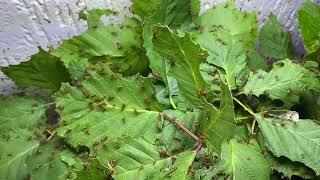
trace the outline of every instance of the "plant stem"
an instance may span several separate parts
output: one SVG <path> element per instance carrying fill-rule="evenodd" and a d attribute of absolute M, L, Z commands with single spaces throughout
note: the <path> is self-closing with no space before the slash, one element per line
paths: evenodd
<path fill-rule="evenodd" d="M 176 125 L 180 129 L 185 132 L 185 133 L 196 141 L 197 141 L 197 142 L 192 149 L 193 150 L 195 150 L 197 152 L 201 149 L 204 141 L 204 137 L 202 136 L 199 137 L 194 134 L 188 129 L 185 127 L 183 123 L 176 121 L 178 120 L 174 117 L 171 117 L 163 113 L 162 112 L 163 117 L 168 120 L 172 123 Z"/>
<path fill-rule="evenodd" d="M 242 102 L 237 99 L 238 98 L 233 97 L 233 98 L 238 104 L 244 108 L 244 110 L 245 110 L 250 114 L 254 116 L 255 116 L 255 114 L 252 109 L 243 104 Z"/>
<path fill-rule="evenodd" d="M 163 113 L 163 117 L 171 122 L 177 126 L 183 131 L 191 137 L 196 141 L 200 143 L 201 139 L 200 141 L 200 138 L 195 135 L 189 130 L 181 123 L 176 120 L 176 118 L 169 117 L 168 115 L 164 114 Z"/>
<path fill-rule="evenodd" d="M 255 117 L 251 128 L 251 134 L 254 135 L 255 134 L 254 131 L 256 122 L 256 118 Z"/>
<path fill-rule="evenodd" d="M 238 96 L 246 93 L 242 92 L 239 92 L 237 93 L 233 96 Z"/>

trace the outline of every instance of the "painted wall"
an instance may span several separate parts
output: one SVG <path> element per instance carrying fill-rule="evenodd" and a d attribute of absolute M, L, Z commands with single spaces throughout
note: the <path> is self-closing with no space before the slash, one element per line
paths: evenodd
<path fill-rule="evenodd" d="M 79 20 L 78 15 L 79 11 L 85 8 L 109 8 L 113 10 L 122 12 L 124 14 L 130 14 L 129 9 L 131 4 L 130 0 L 0 0 L 0 66 L 7 66 L 13 64 L 17 64 L 23 61 L 28 60 L 31 55 L 37 53 L 37 47 L 40 46 L 45 49 L 49 47 L 56 47 L 61 40 L 77 35 L 86 30 L 86 22 Z M 297 8 L 301 5 L 303 0 L 237 0 L 238 7 L 243 10 L 250 11 L 254 11 L 258 12 L 258 19 L 261 24 L 266 18 L 270 11 L 277 15 L 279 20 L 285 28 L 292 32 L 292 38 L 297 51 L 301 53 L 303 50 L 297 29 L 295 18 Z M 11 81 L 0 72 L 0 94 L 6 94 L 14 91 L 17 89 L 12 81 Z M 224 0 L 202 0 L 201 5 L 201 10 L 202 14 L 207 9 Z M 120 21 L 123 14 L 118 17 L 112 17 L 107 21 Z M 320 0 L 316 1 L 320 4 Z"/>

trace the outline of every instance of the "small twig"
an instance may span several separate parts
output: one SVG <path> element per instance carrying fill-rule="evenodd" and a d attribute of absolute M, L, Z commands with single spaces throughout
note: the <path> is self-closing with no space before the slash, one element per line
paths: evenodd
<path fill-rule="evenodd" d="M 51 138 L 52 140 L 52 138 L 56 133 L 56 131 L 51 132 L 50 130 L 46 130 L 48 134 L 49 132 L 50 135 L 47 139 L 48 142 Z"/>
<path fill-rule="evenodd" d="M 188 135 L 196 141 L 197 141 L 197 142 L 193 148 L 192 149 L 196 150 L 198 152 L 202 147 L 204 141 L 204 137 L 203 136 L 199 137 L 194 134 L 188 129 L 185 127 L 183 123 L 178 122 L 176 118 L 172 117 L 169 116 L 163 113 L 164 114 L 162 114 L 164 118 L 168 120 L 177 126 L 178 126 L 178 128 L 185 132 Z"/>
<path fill-rule="evenodd" d="M 250 114 L 254 116 L 256 115 L 252 109 L 245 105 L 240 101 L 236 98 L 234 97 L 232 98 L 241 106 Z M 255 117 L 251 128 L 251 134 L 255 135 L 254 134 L 254 130 L 256 122 L 256 121 Z"/>
<path fill-rule="evenodd" d="M 168 120 L 170 121 L 179 127 L 179 129 L 181 129 L 183 131 L 195 140 L 195 141 L 200 142 L 200 138 L 199 138 L 195 135 L 189 130 L 181 123 L 176 121 L 176 118 L 169 117 L 168 115 L 164 114 L 163 113 L 163 117 Z"/>

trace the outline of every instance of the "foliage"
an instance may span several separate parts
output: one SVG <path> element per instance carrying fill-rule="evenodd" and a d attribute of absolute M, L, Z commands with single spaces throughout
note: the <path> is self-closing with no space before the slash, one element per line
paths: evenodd
<path fill-rule="evenodd" d="M 270 15 L 259 32 L 255 14 L 239 11 L 233 0 L 227 0 L 199 16 L 200 0 L 134 0 L 131 9 L 134 16 L 125 18 L 121 24 L 104 24 L 101 18 L 117 14 L 110 10 L 97 9 L 81 11 L 80 18 L 88 22 L 88 31 L 65 41 L 57 48 L 49 52 L 41 50 L 28 61 L 2 70 L 21 87 L 38 87 L 46 93 L 46 97 L 35 97 L 26 92 L 0 99 L 0 179 L 191 179 L 265 179 L 297 176 L 306 179 L 317 179 L 320 174 L 320 156 L 319 97 L 320 92 L 319 67 L 317 60 L 319 33 L 319 7 L 309 1 L 305 2 L 298 13 L 298 23 L 307 53 L 305 58 L 294 57 L 290 50 L 290 33 L 284 30 L 274 15 Z M 267 66 L 266 59 L 271 57 L 277 60 L 272 66 Z M 259 46 L 256 50 L 256 41 Z"/>
<path fill-rule="evenodd" d="M 260 50 L 261 53 L 266 56 L 270 56 L 271 58 L 282 59 L 290 57 L 290 51 L 289 47 L 290 39 L 290 33 L 283 30 L 281 25 L 277 20 L 276 16 L 272 14 L 271 13 L 268 19 L 261 28 L 259 36 Z"/>

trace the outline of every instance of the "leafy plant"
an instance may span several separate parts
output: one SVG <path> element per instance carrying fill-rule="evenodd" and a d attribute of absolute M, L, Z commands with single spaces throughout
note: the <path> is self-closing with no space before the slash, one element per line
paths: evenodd
<path fill-rule="evenodd" d="M 22 88 L 36 87 L 42 91 L 42 97 L 32 96 L 28 93 L 22 93 L 9 97 L 0 97 L 0 179 L 223 179 L 268 179 L 275 177 L 314 179 L 320 176 L 320 158 L 319 96 L 320 92 L 319 69 L 319 49 L 318 45 L 320 28 L 319 7 L 307 0 L 298 13 L 298 23 L 307 53 L 303 58 L 294 57 L 290 49 L 290 33 L 283 30 L 275 16 L 271 15 L 259 32 L 255 13 L 244 13 L 237 9 L 234 1 L 228 0 L 200 15 L 200 2 L 196 0 L 158 0 L 146 1 L 134 0 L 131 9 L 134 16 L 124 18 L 123 23 L 106 25 L 101 21 L 101 17 L 116 14 L 109 10 L 96 9 L 81 12 L 79 17 L 88 22 L 88 31 L 63 42 L 60 46 L 48 53 L 42 50 L 29 61 L 1 69 Z M 266 59 L 272 57 L 275 61 L 272 66 L 267 66 Z"/>

